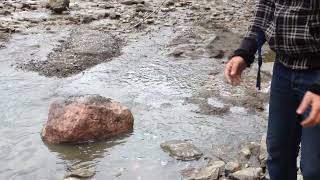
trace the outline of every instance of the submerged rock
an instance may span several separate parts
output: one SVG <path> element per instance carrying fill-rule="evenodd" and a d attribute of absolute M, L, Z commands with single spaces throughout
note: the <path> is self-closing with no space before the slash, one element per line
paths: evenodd
<path fill-rule="evenodd" d="M 172 140 L 160 144 L 161 147 L 164 151 L 169 153 L 169 155 L 179 160 L 189 161 L 190 160 L 195 160 L 199 159 L 202 155 L 202 152 L 195 146 L 189 142 L 181 140 Z"/>
<path fill-rule="evenodd" d="M 64 101 L 57 101 L 51 104 L 49 111 L 48 120 L 43 129 L 41 135 L 46 142 L 53 143 L 78 143 L 90 141 L 106 139 L 121 134 L 131 132 L 133 129 L 133 125 L 134 121 L 133 116 L 128 108 L 110 99 L 97 95 L 88 95 L 82 96 L 71 97 Z"/>
<path fill-rule="evenodd" d="M 76 179 L 79 178 L 89 178 L 93 176 L 94 176 L 95 172 L 94 169 L 90 168 L 89 169 L 81 168 L 80 169 L 72 170 L 71 172 L 67 172 L 64 177 L 64 180 L 68 179 L 69 180 L 76 178 Z"/>
<path fill-rule="evenodd" d="M 61 13 L 69 8 L 69 6 L 70 0 L 49 0 L 48 2 L 48 6 L 53 12 L 57 13 Z"/>

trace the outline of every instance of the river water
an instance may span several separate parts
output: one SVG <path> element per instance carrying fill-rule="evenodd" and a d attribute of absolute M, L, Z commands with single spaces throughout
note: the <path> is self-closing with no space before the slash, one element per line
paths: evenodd
<path fill-rule="evenodd" d="M 201 91 L 208 78 L 208 74 L 214 69 L 223 69 L 214 60 L 204 57 L 196 59 L 189 58 L 175 59 L 167 54 L 166 46 L 179 34 L 170 27 L 155 28 L 151 33 L 139 33 L 131 36 L 129 42 L 122 50 L 122 55 L 109 62 L 100 64 L 77 75 L 62 79 L 43 77 L 34 72 L 26 72 L 16 69 L 12 64 L 23 61 L 27 61 L 35 57 L 44 60 L 50 51 L 59 44 L 59 40 L 64 39 L 69 36 L 71 30 L 67 27 L 60 27 L 56 34 L 48 33 L 40 30 L 35 33 L 14 35 L 6 45 L 5 49 L 0 50 L 0 168 L 0 179 L 62 179 L 63 175 L 73 166 L 93 167 L 96 173 L 93 179 L 164 180 L 175 180 L 181 178 L 180 171 L 186 168 L 202 164 L 203 160 L 192 162 L 181 162 L 170 157 L 160 149 L 160 143 L 171 139 L 186 139 L 190 140 L 203 151 L 206 157 L 213 157 L 218 156 L 226 160 L 236 159 L 240 147 L 249 141 L 259 141 L 261 135 L 265 130 L 265 120 L 255 113 L 251 113 L 240 107 L 234 107 L 232 111 L 219 115 L 208 115 L 199 113 L 199 106 L 186 100 Z M 126 136 L 106 141 L 81 145 L 45 145 L 40 136 L 41 129 L 47 118 L 49 104 L 56 99 L 80 94 L 98 94 L 115 99 L 130 108 L 135 118 L 134 132 Z M 207 102 L 219 105 L 223 107 L 223 102 Z M 214 101 L 215 97 L 210 97 L 210 101 Z"/>

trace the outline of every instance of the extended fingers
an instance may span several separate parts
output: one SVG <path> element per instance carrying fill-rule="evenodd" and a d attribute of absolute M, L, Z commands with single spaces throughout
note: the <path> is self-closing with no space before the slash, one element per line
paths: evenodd
<path fill-rule="evenodd" d="M 307 118 L 307 119 L 304 120 L 301 124 L 302 126 L 306 128 L 306 127 L 310 127 L 315 125 L 319 123 L 320 119 L 319 117 L 320 113 L 320 108 L 312 108 L 312 110 Z"/>
<path fill-rule="evenodd" d="M 306 93 L 306 94 L 303 99 L 303 100 L 300 105 L 298 109 L 297 108 L 297 113 L 299 114 L 303 114 L 311 104 L 312 100 L 312 99 L 308 93 Z"/>
<path fill-rule="evenodd" d="M 305 112 L 308 107 L 311 107 L 311 111 L 309 115 L 301 124 L 304 128 L 314 126 L 320 123 L 320 97 L 317 95 L 310 92 L 307 92 L 305 95 L 303 100 L 300 106 L 297 111 L 298 114 L 301 114 Z"/>
<path fill-rule="evenodd" d="M 231 76 L 233 76 L 233 77 L 237 75 L 239 72 L 238 73 L 239 69 L 239 65 L 241 64 L 237 63 L 234 63 L 231 69 Z"/>

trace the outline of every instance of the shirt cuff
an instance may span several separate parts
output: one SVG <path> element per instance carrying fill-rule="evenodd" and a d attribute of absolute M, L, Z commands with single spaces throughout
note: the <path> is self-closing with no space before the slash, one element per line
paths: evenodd
<path fill-rule="evenodd" d="M 309 91 L 318 95 L 320 95 L 320 83 L 316 83 L 314 84 L 309 87 Z"/>
<path fill-rule="evenodd" d="M 245 37 L 242 41 L 240 47 L 240 48 L 235 51 L 233 56 L 232 57 L 238 56 L 242 57 L 245 61 L 247 65 L 247 67 L 251 67 L 249 66 L 254 62 L 255 56 L 255 54 L 258 48 L 257 45 L 257 41 L 253 38 Z"/>
<path fill-rule="evenodd" d="M 255 56 L 251 54 L 246 50 L 242 49 L 237 49 L 234 53 L 232 57 L 239 56 L 243 58 L 248 68 L 249 66 L 250 68 L 250 66 L 254 61 Z"/>

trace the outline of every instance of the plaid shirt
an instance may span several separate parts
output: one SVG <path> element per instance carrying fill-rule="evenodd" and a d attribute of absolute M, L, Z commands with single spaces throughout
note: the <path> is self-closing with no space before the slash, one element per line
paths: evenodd
<path fill-rule="evenodd" d="M 239 49 L 235 51 L 235 54 L 243 57 L 249 66 L 253 62 L 255 54 L 257 50 L 257 40 L 258 32 L 260 31 L 264 32 L 265 37 L 268 42 L 271 49 L 276 52 L 278 60 L 285 65 L 293 69 L 303 69 L 320 68 L 320 0 L 259 0 L 258 4 L 257 4 L 255 13 L 248 31 L 243 40 Z"/>

